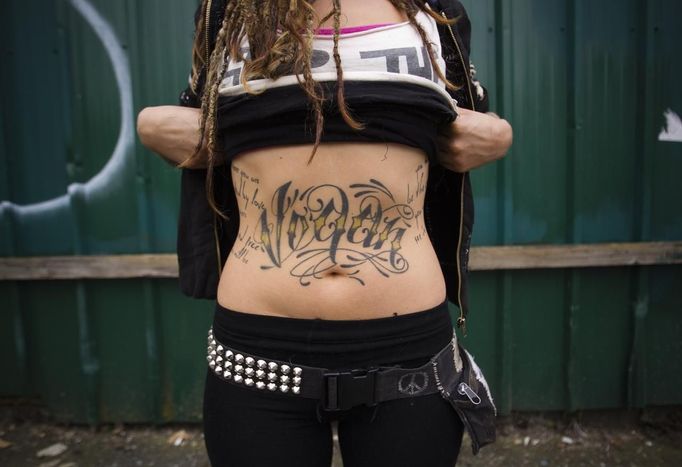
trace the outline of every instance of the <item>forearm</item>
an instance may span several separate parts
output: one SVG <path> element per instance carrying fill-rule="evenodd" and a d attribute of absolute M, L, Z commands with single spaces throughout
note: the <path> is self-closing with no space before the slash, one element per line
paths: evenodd
<path fill-rule="evenodd" d="M 137 122 L 137 130 L 139 138 L 143 145 L 160 156 L 169 163 L 176 166 L 188 159 L 193 154 L 200 139 L 200 110 L 195 108 L 168 105 L 143 108 L 138 115 Z M 201 168 L 206 166 L 206 150 L 205 145 L 202 149 L 203 156 L 196 162 L 187 168 Z"/>

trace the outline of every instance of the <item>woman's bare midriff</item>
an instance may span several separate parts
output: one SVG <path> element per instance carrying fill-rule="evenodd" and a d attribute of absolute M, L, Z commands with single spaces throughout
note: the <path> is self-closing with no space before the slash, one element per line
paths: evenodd
<path fill-rule="evenodd" d="M 423 209 L 428 173 L 428 159 L 422 150 L 402 145 L 378 143 L 322 143 L 310 165 L 305 165 L 311 153 L 311 145 L 266 148 L 247 152 L 233 158 L 231 166 L 234 189 L 239 207 L 239 234 L 225 264 L 219 284 L 217 298 L 219 305 L 240 312 L 300 318 L 317 318 L 331 320 L 379 318 L 422 311 L 440 304 L 445 298 L 445 283 L 436 255 L 425 228 Z"/>

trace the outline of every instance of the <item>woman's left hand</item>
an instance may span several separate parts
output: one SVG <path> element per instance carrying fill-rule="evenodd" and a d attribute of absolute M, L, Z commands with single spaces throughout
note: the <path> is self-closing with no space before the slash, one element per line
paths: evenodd
<path fill-rule="evenodd" d="M 457 172 L 466 172 L 486 164 L 500 159 L 505 156 L 512 143 L 513 134 L 511 125 L 505 120 L 492 113 L 487 114 L 461 108 L 457 108 L 458 115 L 454 122 L 439 136 L 439 150 L 438 157 L 439 161 L 445 168 Z"/>

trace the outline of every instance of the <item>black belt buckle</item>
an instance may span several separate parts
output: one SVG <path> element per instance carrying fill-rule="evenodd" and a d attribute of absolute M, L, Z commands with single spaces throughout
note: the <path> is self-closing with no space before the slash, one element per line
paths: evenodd
<path fill-rule="evenodd" d="M 364 404 L 371 407 L 376 405 L 376 374 L 380 368 L 372 368 L 368 369 L 356 369 L 344 372 L 331 372 L 323 374 L 323 409 L 330 411 L 345 410 L 355 406 Z"/>

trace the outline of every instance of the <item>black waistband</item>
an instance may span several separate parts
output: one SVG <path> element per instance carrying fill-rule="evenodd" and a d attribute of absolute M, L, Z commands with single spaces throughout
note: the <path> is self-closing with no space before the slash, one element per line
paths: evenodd
<path fill-rule="evenodd" d="M 441 304 L 426 310 L 389 317 L 358 320 L 331 320 L 290 318 L 239 312 L 225 308 L 217 304 L 214 315 L 213 330 L 217 339 L 232 347 L 268 358 L 298 362 L 305 365 L 333 368 L 352 366 L 359 367 L 375 364 L 420 364 L 426 361 L 450 341 L 452 334 L 452 323 L 446 299 Z"/>

